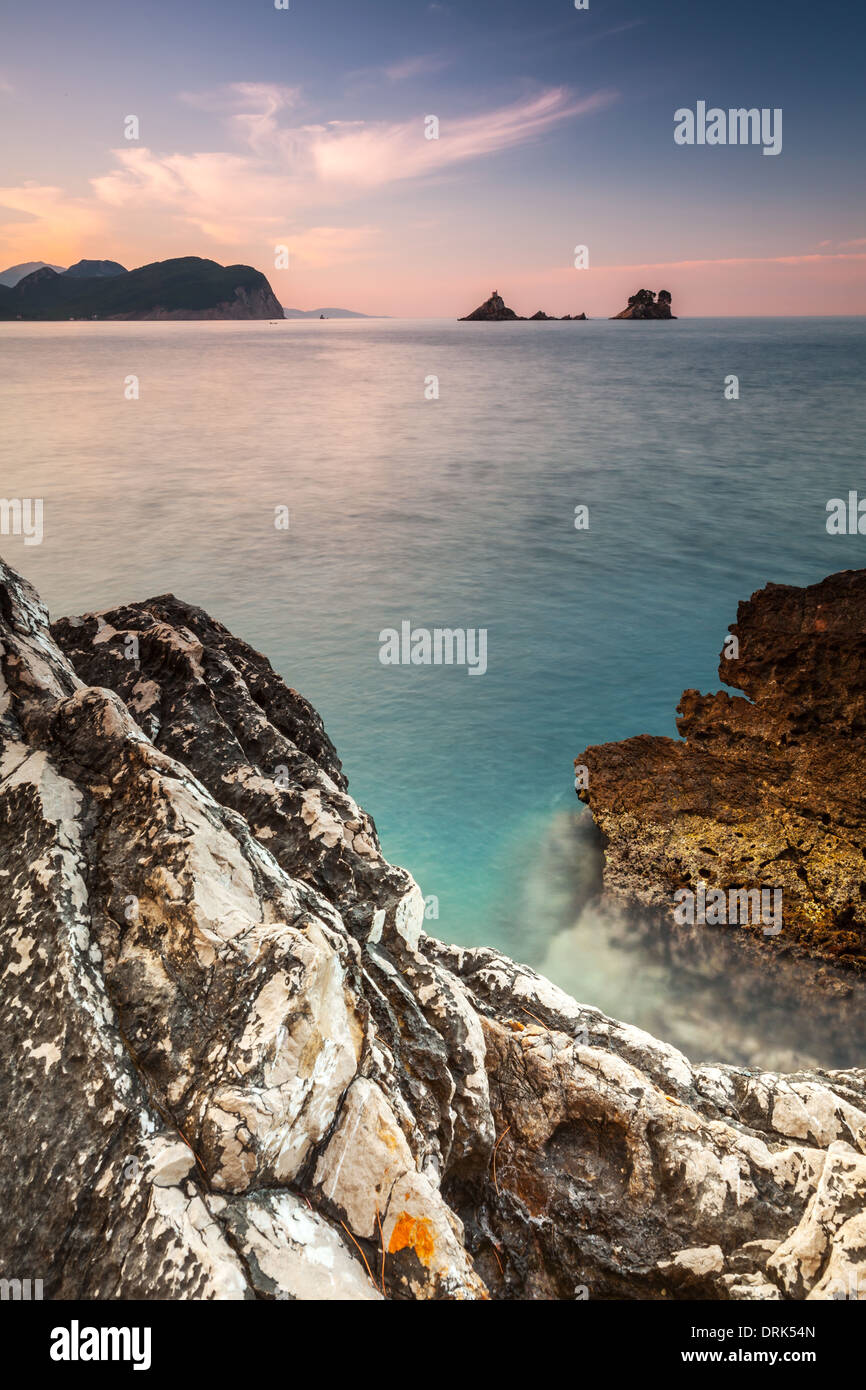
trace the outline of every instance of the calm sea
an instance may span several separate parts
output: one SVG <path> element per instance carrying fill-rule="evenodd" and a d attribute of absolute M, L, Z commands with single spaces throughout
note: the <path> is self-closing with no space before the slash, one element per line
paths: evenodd
<path fill-rule="evenodd" d="M 3 496 L 44 497 L 45 535 L 41 547 L 3 536 L 3 554 L 35 583 L 55 616 L 171 591 L 205 608 L 259 649 L 319 709 L 344 761 L 353 793 L 375 817 L 388 858 L 409 868 L 439 907 L 429 929 L 454 942 L 494 944 L 546 971 L 584 1000 L 663 1032 L 678 988 L 662 970 L 574 925 L 584 863 L 571 763 L 585 745 L 645 732 L 673 734 L 675 707 L 683 688 L 717 689 L 718 653 L 739 601 L 769 580 L 804 584 L 866 561 L 866 537 L 830 537 L 825 530 L 826 500 L 865 486 L 866 320 L 726 320 L 462 325 L 443 321 L 2 324 Z M 382 666 L 379 632 L 407 620 L 415 626 L 487 629 L 487 670 L 481 677 L 456 667 Z M 665 1034 L 689 1046 L 689 1027 L 670 1020 Z M 575 530 L 575 507 L 589 507 L 589 530 Z M 739 400 L 724 399 L 725 377 L 739 378 Z M 289 530 L 274 528 L 278 507 L 289 508 Z M 125 399 L 130 377 L 137 378 L 139 399 Z"/>

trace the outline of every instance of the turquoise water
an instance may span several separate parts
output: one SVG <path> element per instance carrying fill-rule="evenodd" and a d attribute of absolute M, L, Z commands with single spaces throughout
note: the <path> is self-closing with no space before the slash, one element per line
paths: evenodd
<path fill-rule="evenodd" d="M 436 934 L 463 943 L 490 943 L 541 966 L 628 1017 L 630 966 L 609 990 L 557 939 L 573 913 L 573 892 L 558 881 L 576 828 L 572 760 L 586 745 L 643 732 L 673 734 L 676 703 L 684 687 L 716 689 L 719 650 L 739 601 L 770 580 L 803 584 L 866 561 L 866 537 L 830 537 L 825 530 L 825 502 L 866 484 L 862 445 L 866 420 L 866 320 L 723 320 L 646 323 L 459 324 L 441 321 L 233 323 L 5 324 L 0 327 L 5 435 L 3 495 L 44 497 L 45 538 L 41 547 L 3 536 L 3 554 L 38 586 L 55 616 L 171 590 L 208 610 L 270 657 L 275 667 L 316 705 L 341 753 L 353 793 L 375 817 L 387 857 L 406 866 L 440 903 Z M 482 678 L 455 667 L 385 667 L 379 661 L 379 631 L 408 619 L 415 625 L 488 629 L 488 671 Z M 574 530 L 574 508 L 589 505 L 590 530 Z M 724 379 L 739 376 L 740 400 L 724 400 Z M 277 506 L 291 509 L 287 533 L 272 524 Z M 140 399 L 124 400 L 124 380 L 138 376 Z M 425 379 L 439 377 L 439 400 L 425 400 Z"/>

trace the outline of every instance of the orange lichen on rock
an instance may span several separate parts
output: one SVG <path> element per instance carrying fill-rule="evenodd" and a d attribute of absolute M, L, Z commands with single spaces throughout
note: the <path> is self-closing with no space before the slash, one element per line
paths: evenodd
<path fill-rule="evenodd" d="M 434 1251 L 434 1243 L 428 1218 L 416 1218 L 404 1210 L 399 1217 L 392 1232 L 387 1253 L 395 1253 L 405 1248 L 412 1248 L 424 1266 L 429 1267 Z"/>

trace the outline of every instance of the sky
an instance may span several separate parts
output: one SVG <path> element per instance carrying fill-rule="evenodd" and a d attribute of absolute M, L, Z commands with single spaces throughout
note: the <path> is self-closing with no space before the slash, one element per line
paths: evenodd
<path fill-rule="evenodd" d="M 579 11 L 571 0 L 297 0 L 278 10 L 272 0 L 85 0 L 80 4 L 6 0 L 0 60 L 0 268 L 31 259 L 66 265 L 82 257 L 118 260 L 128 268 L 182 254 L 257 266 L 288 307 L 341 306 L 372 314 L 455 317 L 476 307 L 495 286 L 518 313 L 613 315 L 638 288 L 668 289 L 683 316 L 866 313 L 866 218 L 864 214 L 862 64 L 866 19 L 852 0 L 592 0 Z M 758 145 L 677 145 L 674 114 L 703 100 L 709 107 L 782 109 L 782 152 L 768 157 Z M 587 247 L 588 267 L 574 267 L 577 246 Z"/>

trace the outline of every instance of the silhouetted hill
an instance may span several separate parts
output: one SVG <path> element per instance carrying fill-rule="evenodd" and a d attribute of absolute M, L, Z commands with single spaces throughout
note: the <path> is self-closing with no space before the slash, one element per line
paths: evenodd
<path fill-rule="evenodd" d="M 116 262 L 109 260 L 89 260 L 83 259 L 69 267 L 64 273 L 68 276 L 79 278 L 93 278 L 110 277 L 128 273 L 125 267 Z"/>
<path fill-rule="evenodd" d="M 46 266 L 21 279 L 13 288 L 0 287 L 0 318 L 35 320 L 82 318 L 117 319 L 236 319 L 283 318 L 283 312 L 265 275 L 251 267 L 240 265 L 224 267 L 212 261 L 192 256 L 148 264 L 133 271 L 87 276 L 60 274 Z"/>

